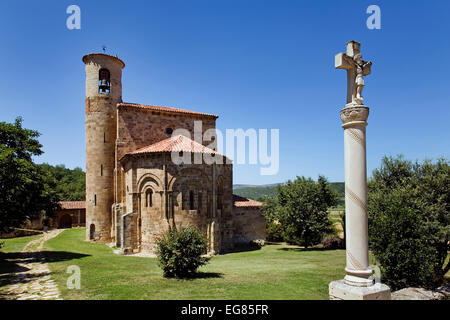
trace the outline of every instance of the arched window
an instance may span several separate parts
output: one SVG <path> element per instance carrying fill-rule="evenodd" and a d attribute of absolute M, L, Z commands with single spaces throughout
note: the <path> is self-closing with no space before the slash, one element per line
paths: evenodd
<path fill-rule="evenodd" d="M 168 216 L 169 218 L 173 218 L 174 216 L 174 201 L 176 201 L 174 195 L 171 193 L 169 193 L 168 196 L 169 212 Z"/>
<path fill-rule="evenodd" d="M 223 209 L 223 186 L 222 182 L 220 182 L 218 187 L 217 198 L 217 209 L 222 211 Z"/>
<path fill-rule="evenodd" d="M 89 234 L 90 234 L 89 236 L 90 240 L 94 240 L 95 238 L 95 225 L 93 224 L 90 225 L 90 230 Z"/>
<path fill-rule="evenodd" d="M 191 191 L 189 191 L 189 210 L 195 210 L 194 207 L 194 193 L 191 189 Z"/>
<path fill-rule="evenodd" d="M 169 136 L 171 136 L 173 133 L 173 128 L 169 127 L 167 127 L 165 131 L 165 133 Z"/>
<path fill-rule="evenodd" d="M 153 195 L 153 191 L 151 189 L 147 189 L 146 194 L 146 207 L 152 207 L 153 205 L 152 197 Z"/>
<path fill-rule="evenodd" d="M 106 69 L 100 69 L 99 72 L 99 92 L 108 93 L 110 92 L 110 72 Z"/>

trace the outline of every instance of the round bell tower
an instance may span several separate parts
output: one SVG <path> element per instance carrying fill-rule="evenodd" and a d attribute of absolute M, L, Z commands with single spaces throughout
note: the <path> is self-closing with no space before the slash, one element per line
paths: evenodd
<path fill-rule="evenodd" d="M 123 61 L 116 57 L 99 53 L 84 55 L 82 60 L 85 64 L 86 78 L 85 116 L 86 132 L 86 240 L 92 240 L 104 242 L 110 242 L 112 238 L 112 207 L 114 199 L 115 142 L 117 133 L 117 119 L 116 104 L 122 102 L 122 86 L 121 82 L 122 70 L 125 65 Z"/>

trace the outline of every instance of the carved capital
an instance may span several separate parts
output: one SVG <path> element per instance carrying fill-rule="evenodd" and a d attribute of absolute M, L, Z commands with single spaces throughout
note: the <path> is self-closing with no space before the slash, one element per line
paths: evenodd
<path fill-rule="evenodd" d="M 348 105 L 343 109 L 341 110 L 340 114 L 343 125 L 344 125 L 352 123 L 366 123 L 367 120 L 369 115 L 369 108 L 365 106 L 361 105 Z"/>

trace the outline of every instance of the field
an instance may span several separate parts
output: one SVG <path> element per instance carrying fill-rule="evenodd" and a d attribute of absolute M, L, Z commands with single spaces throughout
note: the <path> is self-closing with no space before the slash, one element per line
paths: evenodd
<path fill-rule="evenodd" d="M 51 255 L 49 262 L 53 277 L 58 284 L 64 299 L 239 299 L 328 299 L 328 285 L 330 281 L 344 278 L 345 250 L 304 250 L 298 247 L 284 244 L 274 244 L 268 245 L 259 250 L 227 254 L 213 257 L 210 264 L 201 268 L 198 277 L 190 280 L 164 279 L 161 270 L 157 265 L 156 259 L 115 255 L 107 245 L 83 241 L 84 229 L 68 229 L 58 236 L 46 242 L 44 251 Z M 81 271 L 81 289 L 67 289 L 66 284 L 68 276 L 67 267 L 72 265 L 79 266 Z"/>

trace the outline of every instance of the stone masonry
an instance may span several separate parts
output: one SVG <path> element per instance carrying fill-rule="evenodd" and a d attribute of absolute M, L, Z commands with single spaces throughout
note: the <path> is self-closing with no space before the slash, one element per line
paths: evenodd
<path fill-rule="evenodd" d="M 107 242 L 111 241 L 111 216 L 110 212 L 114 199 L 114 191 L 115 145 L 117 132 L 116 119 L 116 104 L 122 101 L 122 87 L 121 82 L 122 68 L 126 65 L 117 58 L 103 54 L 91 54 L 83 57 L 83 61 L 86 65 L 86 98 L 85 102 L 86 108 L 86 227 L 87 239 L 94 240 L 99 240 Z M 109 77 L 110 92 L 102 92 L 99 88 L 100 70 L 108 70 Z"/>
<path fill-rule="evenodd" d="M 11 284 L 3 288 L 0 294 L 0 299 L 17 300 L 61 300 L 60 293 L 57 284 L 51 277 L 49 268 L 44 256 L 41 251 L 45 242 L 50 239 L 57 236 L 63 230 L 53 230 L 30 242 L 22 250 L 23 257 L 17 263 L 19 270 L 12 275 L 13 280 Z"/>
<path fill-rule="evenodd" d="M 195 227 L 207 236 L 209 243 L 208 252 L 212 254 L 229 251 L 237 244 L 265 239 L 265 219 L 261 212 L 261 203 L 243 198 L 238 199 L 232 195 L 232 162 L 216 152 L 215 134 L 215 123 L 218 116 L 175 108 L 146 105 L 122 102 L 121 74 L 125 64 L 119 58 L 103 54 L 88 54 L 82 58 L 86 66 L 86 240 L 114 243 L 124 253 L 154 253 L 157 239 L 172 228 L 182 229 L 188 227 Z M 175 152 L 186 155 L 192 159 L 206 155 L 212 155 L 222 160 L 217 163 L 175 163 L 170 156 Z M 201 138 L 209 133 L 211 140 Z"/>

